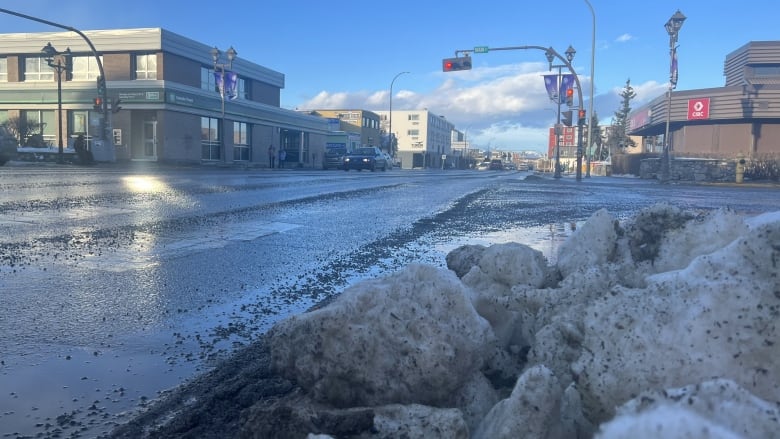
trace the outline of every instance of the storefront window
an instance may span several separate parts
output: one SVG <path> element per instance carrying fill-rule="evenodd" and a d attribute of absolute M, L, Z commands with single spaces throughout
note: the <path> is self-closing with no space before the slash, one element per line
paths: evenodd
<path fill-rule="evenodd" d="M 219 119 L 206 117 L 201 117 L 201 135 L 202 157 L 203 160 L 219 160 L 221 156 L 221 145 L 219 129 Z"/>

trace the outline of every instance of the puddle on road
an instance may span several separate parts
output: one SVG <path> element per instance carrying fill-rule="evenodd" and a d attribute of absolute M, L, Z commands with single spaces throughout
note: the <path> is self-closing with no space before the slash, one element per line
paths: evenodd
<path fill-rule="evenodd" d="M 250 241 L 265 236 L 277 233 L 283 233 L 299 227 L 301 225 L 278 222 L 252 222 L 250 223 L 232 223 L 210 229 L 205 233 L 201 231 L 189 234 L 177 234 L 173 236 L 159 235 L 146 232 L 135 232 L 132 244 L 110 253 L 109 252 L 93 257 L 88 257 L 78 264 L 88 268 L 107 271 L 120 272 L 145 269 L 156 265 L 162 260 L 174 258 L 187 254 L 200 251 L 224 247 L 232 241 Z"/>

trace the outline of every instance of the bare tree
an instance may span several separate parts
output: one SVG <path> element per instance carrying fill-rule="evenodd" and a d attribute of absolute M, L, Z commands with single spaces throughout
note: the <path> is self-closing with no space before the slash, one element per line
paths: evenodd
<path fill-rule="evenodd" d="M 39 134 L 43 125 L 39 122 L 27 121 L 17 116 L 15 117 L 9 117 L 3 124 L 8 132 L 15 137 L 19 145 L 38 146 L 46 146 L 43 144 L 37 144 L 42 142 L 42 138 Z"/>

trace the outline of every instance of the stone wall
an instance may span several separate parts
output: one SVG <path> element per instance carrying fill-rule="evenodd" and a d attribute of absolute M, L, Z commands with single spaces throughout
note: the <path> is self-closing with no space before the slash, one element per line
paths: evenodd
<path fill-rule="evenodd" d="M 715 182 L 735 182 L 736 178 L 736 163 L 734 160 L 712 159 L 680 158 L 673 158 L 671 162 L 670 173 L 670 181 L 704 182 L 708 181 Z M 660 179 L 660 158 L 645 159 L 641 161 L 640 170 L 640 178 L 656 179 Z"/>

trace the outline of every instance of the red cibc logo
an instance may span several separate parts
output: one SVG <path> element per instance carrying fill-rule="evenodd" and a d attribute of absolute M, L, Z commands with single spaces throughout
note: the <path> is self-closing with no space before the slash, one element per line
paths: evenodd
<path fill-rule="evenodd" d="M 689 99 L 688 104 L 687 120 L 709 119 L 710 102 L 710 98 L 697 98 L 695 99 Z"/>

